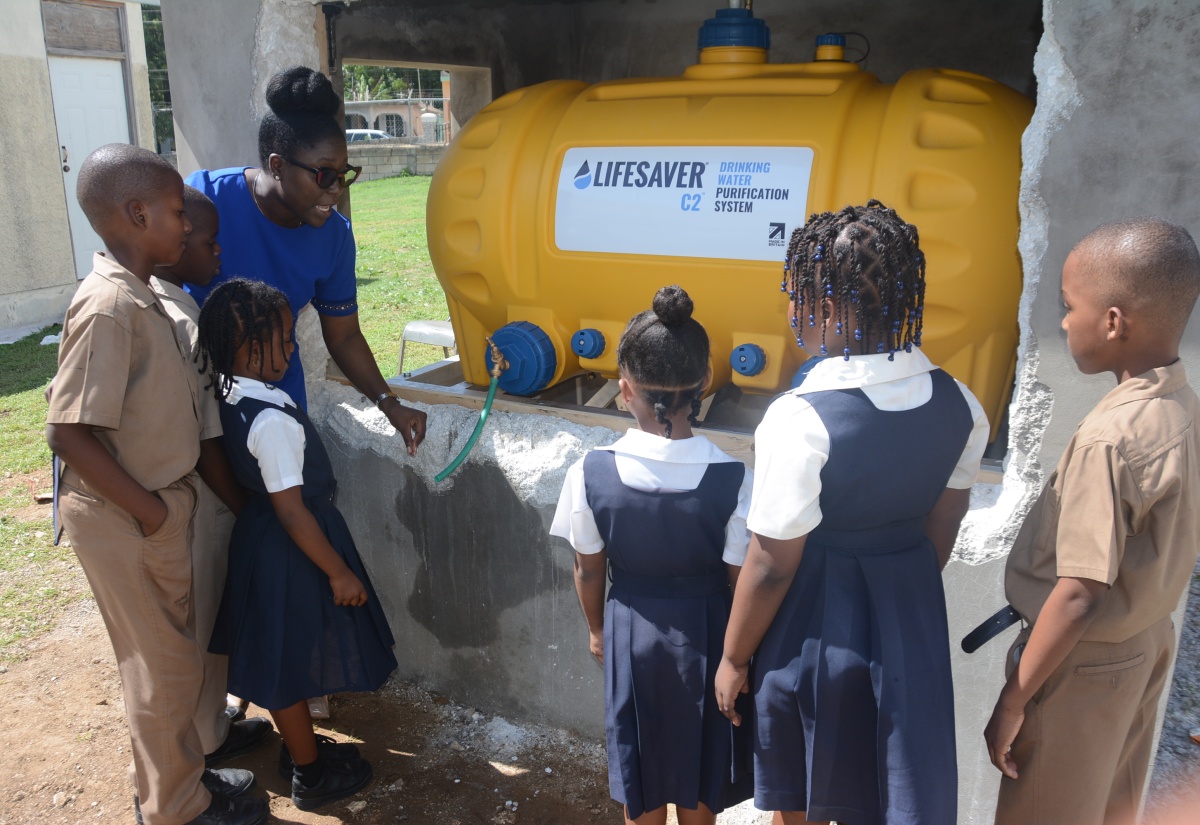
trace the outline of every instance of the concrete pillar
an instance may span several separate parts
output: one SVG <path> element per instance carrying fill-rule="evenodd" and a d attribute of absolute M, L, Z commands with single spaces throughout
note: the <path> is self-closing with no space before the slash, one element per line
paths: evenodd
<path fill-rule="evenodd" d="M 40 0 L 18 0 L 6 6 L 4 24 L 0 29 L 0 72 L 6 81 L 0 85 L 0 131 L 5 139 L 5 173 L 0 176 L 0 197 L 11 206 L 0 219 L 0 258 L 5 262 L 0 279 L 0 330 L 20 329 L 22 335 L 52 323 L 60 323 L 77 283 L 60 158 L 41 12 Z"/>
<path fill-rule="evenodd" d="M 324 61 L 319 35 L 323 38 L 324 21 L 319 7 L 306 0 L 248 0 L 232 4 L 216 0 L 163 0 L 163 20 L 176 132 L 179 171 L 185 176 L 197 169 L 257 164 L 257 128 L 266 110 L 264 91 L 273 73 L 298 64 L 323 69 Z"/>

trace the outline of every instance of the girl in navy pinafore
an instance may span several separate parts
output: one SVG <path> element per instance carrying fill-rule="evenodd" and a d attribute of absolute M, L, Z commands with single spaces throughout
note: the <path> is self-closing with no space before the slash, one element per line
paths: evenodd
<path fill-rule="evenodd" d="M 229 656 L 228 689 L 270 711 L 283 739 L 280 768 L 292 772 L 292 803 L 306 811 L 354 794 L 371 780 L 371 768 L 354 745 L 314 736 L 306 698 L 335 692 L 376 690 L 396 667 L 392 634 L 346 523 L 334 504 L 336 483 L 328 456 L 310 419 L 275 382 L 283 374 L 292 351 L 292 318 L 284 293 L 261 282 L 234 279 L 219 286 L 207 299 L 200 316 L 200 344 L 217 377 L 224 445 L 237 479 L 250 495 L 238 516 L 230 542 L 228 576 L 209 650 Z"/>
<path fill-rule="evenodd" d="M 753 535 L 715 686 L 722 707 L 748 687 L 755 695 L 755 799 L 757 807 L 782 811 L 785 824 L 834 820 L 845 825 L 953 825 L 957 820 L 957 771 L 949 643 L 941 569 L 949 557 L 987 439 L 988 421 L 970 391 L 930 363 L 919 350 L 924 294 L 924 262 L 915 229 L 878 202 L 814 216 L 792 235 L 784 277 L 797 343 L 818 338 L 823 357 L 806 363 L 800 384 L 774 401 L 756 432 L 756 478 L 748 525 Z M 747 671 L 754 652 L 753 678 Z"/>
<path fill-rule="evenodd" d="M 604 665 L 607 745 L 611 797 L 625 805 L 626 822 L 663 823 L 668 803 L 674 803 L 681 825 L 713 823 L 717 812 L 750 796 L 748 780 L 733 781 L 747 760 L 735 757 L 732 727 L 716 706 L 713 687 L 731 601 L 731 588 L 748 542 L 744 521 L 752 479 L 747 469 L 690 428 L 709 378 L 707 334 L 691 316 L 691 302 L 682 288 L 666 287 L 655 296 L 654 310 L 641 313 L 629 323 L 618 346 L 621 393 L 639 425 L 611 446 L 593 450 L 569 469 L 551 531 L 576 548 L 576 585 L 589 629 L 591 650 Z M 605 604 L 605 570 L 612 580 Z"/>

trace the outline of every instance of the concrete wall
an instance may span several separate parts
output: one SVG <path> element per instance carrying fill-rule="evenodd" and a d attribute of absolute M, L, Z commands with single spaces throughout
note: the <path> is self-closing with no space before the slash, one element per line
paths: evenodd
<path fill-rule="evenodd" d="M 584 3 L 429 1 L 370 2 L 359 0 L 338 17 L 338 47 L 342 58 L 490 68 L 493 97 L 544 80 L 564 78 L 594 82 L 612 78 L 677 75 L 697 59 L 697 28 L 724 1 L 667 0 L 634 4 L 621 0 L 599 0 Z M 814 36 L 827 31 L 859 30 L 871 39 L 868 69 L 890 83 L 909 69 L 936 66 L 968 70 L 987 75 L 1027 93 L 1032 93 L 1031 63 L 1040 30 L 1038 0 L 1023 0 L 980 7 L 951 0 L 874 3 L 815 0 L 800 7 L 790 0 L 758 0 L 753 13 L 771 26 L 772 62 L 798 62 L 812 59 Z M 456 117 L 465 124 L 467 117 L 459 112 L 459 90 L 452 80 Z"/>
<path fill-rule="evenodd" d="M 52 100 L 40 0 L 13 0 L 5 5 L 4 25 L 0 27 L 0 75 L 6 79 L 0 86 L 0 156 L 5 157 L 4 174 L 0 176 L 0 201 L 10 205 L 0 218 L 0 300 L 0 329 L 40 326 L 61 321 L 76 283 Z"/>
<path fill-rule="evenodd" d="M 164 0 L 162 9 L 180 172 L 186 176 L 196 169 L 258 164 L 257 126 L 266 109 L 264 93 L 271 76 L 281 69 L 296 65 L 324 68 L 324 58 L 317 29 L 319 9 L 306 0 L 240 0 L 234 4 L 220 0 Z"/>
<path fill-rule="evenodd" d="M 349 164 L 363 167 L 360 179 L 364 181 L 396 176 L 404 172 L 416 175 L 432 175 L 445 151 L 445 146 L 423 146 L 387 141 L 370 141 L 348 146 Z"/>
<path fill-rule="evenodd" d="M 123 3 L 126 23 L 126 70 L 133 97 L 128 103 L 133 122 L 133 141 L 136 145 L 156 151 L 152 106 L 149 82 L 149 68 L 146 54 L 141 4 L 135 0 L 127 0 Z"/>

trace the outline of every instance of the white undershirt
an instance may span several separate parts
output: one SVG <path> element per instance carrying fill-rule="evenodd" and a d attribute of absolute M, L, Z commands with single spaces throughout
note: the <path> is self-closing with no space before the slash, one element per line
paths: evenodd
<path fill-rule="evenodd" d="M 828 431 L 814 408 L 799 393 L 859 388 L 878 410 L 905 411 L 924 405 L 932 398 L 932 380 L 929 373 L 936 368 L 919 349 L 909 353 L 897 352 L 893 361 L 883 354 L 850 357 L 850 361 L 834 356 L 816 363 L 800 387 L 773 401 L 755 433 L 756 467 L 752 503 L 747 520 L 750 531 L 769 538 L 784 540 L 806 535 L 820 523 L 822 516 L 819 504 L 821 488 L 820 472 L 829 456 L 830 442 Z M 990 429 L 984 410 L 967 387 L 956 381 L 969 407 L 974 423 L 967 444 L 946 486 L 957 489 L 969 489 L 975 481 Z"/>
<path fill-rule="evenodd" d="M 265 488 L 270 494 L 303 485 L 303 468 L 306 439 L 303 427 L 296 419 L 279 409 L 268 408 L 261 411 L 252 423 L 247 436 L 247 446 L 250 452 L 257 459 Z M 250 398 L 282 407 L 296 407 L 295 403 L 285 391 L 255 379 L 235 376 L 226 402 L 234 406 L 243 398 Z"/>
<path fill-rule="evenodd" d="M 617 471 L 622 483 L 633 489 L 649 492 L 681 492 L 694 490 L 698 487 L 709 464 L 737 462 L 702 435 L 695 435 L 687 439 L 673 440 L 631 428 L 627 433 L 612 445 L 596 448 L 614 452 Z M 580 459 L 569 468 L 549 534 L 565 538 L 578 553 L 593 554 L 604 549 L 604 543 L 587 500 L 584 479 L 584 460 Z M 726 563 L 740 566 L 744 561 L 749 541 L 746 523 L 754 474 L 747 468 L 738 496 L 737 505 L 726 526 L 723 559 Z"/>

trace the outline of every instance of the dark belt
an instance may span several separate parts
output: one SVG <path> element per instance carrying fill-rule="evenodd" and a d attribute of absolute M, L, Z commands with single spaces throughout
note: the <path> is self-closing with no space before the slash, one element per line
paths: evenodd
<path fill-rule="evenodd" d="M 969 654 L 974 652 L 1005 630 L 1021 620 L 1020 614 L 1011 605 L 1007 605 L 979 625 L 962 639 L 961 646 L 963 651 Z"/>
<path fill-rule="evenodd" d="M 729 586 L 728 574 L 724 569 L 700 576 L 646 576 L 633 574 L 618 568 L 610 566 L 610 575 L 614 589 L 629 595 L 658 598 L 682 598 L 707 596 L 727 590 Z"/>

